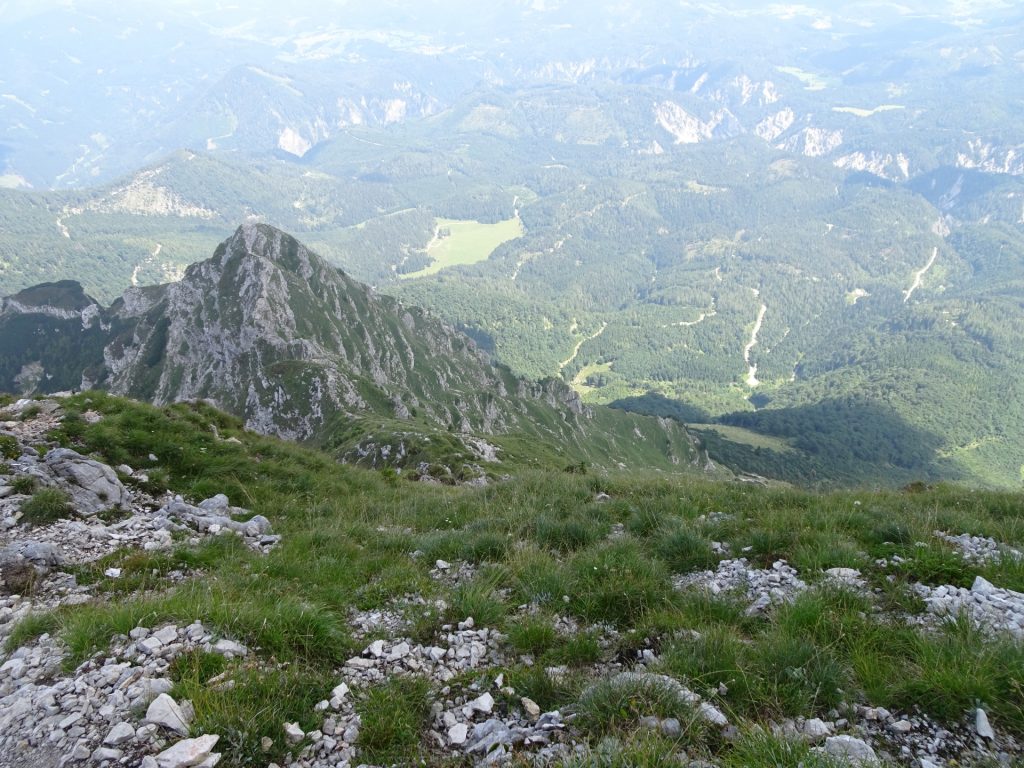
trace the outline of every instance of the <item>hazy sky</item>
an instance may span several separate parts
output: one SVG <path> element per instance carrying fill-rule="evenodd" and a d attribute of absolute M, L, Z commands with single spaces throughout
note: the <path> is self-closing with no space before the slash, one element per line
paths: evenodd
<path fill-rule="evenodd" d="M 464 14 L 481 13 L 497 3 L 482 5 L 480 0 L 293 0 L 285 4 L 272 0 L 252 0 L 212 3 L 202 0 L 0 0 L 0 24 L 19 20 L 29 16 L 61 8 L 125 13 L 130 15 L 144 9 L 152 9 L 157 12 L 171 8 L 193 10 L 209 13 L 220 11 L 241 11 L 253 16 L 274 17 L 297 15 L 347 8 L 363 13 L 370 10 L 387 8 L 391 13 L 400 12 L 403 8 L 411 12 L 421 11 L 427 6 L 437 13 Z M 1013 9 L 1017 4 L 1011 0 L 903 0 L 899 2 L 831 0 L 806 0 L 802 2 L 765 3 L 754 0 L 678 0 L 679 5 L 708 9 L 739 10 L 767 12 L 775 15 L 789 11 L 795 16 L 817 13 L 845 15 L 879 9 L 889 12 L 943 16 L 953 19 L 999 10 Z M 592 11 L 598 4 L 626 9 L 633 5 L 657 9 L 659 3 L 643 0 L 609 0 L 599 4 L 591 0 L 505 0 L 504 5 L 539 11 L 563 9 Z"/>

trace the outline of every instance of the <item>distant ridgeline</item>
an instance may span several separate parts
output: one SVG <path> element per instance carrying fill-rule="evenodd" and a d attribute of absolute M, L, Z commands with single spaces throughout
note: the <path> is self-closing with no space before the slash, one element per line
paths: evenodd
<path fill-rule="evenodd" d="M 290 236 L 267 225 L 245 225 L 218 247 L 211 259 L 189 266 L 180 282 L 128 290 L 108 308 L 99 307 L 74 281 L 41 284 L 4 299 L 0 308 L 0 390 L 26 394 L 98 387 L 156 404 L 203 399 L 245 419 L 247 426 L 260 432 L 326 444 L 345 459 L 373 466 L 409 467 L 422 473 L 466 480 L 517 462 L 582 468 L 589 464 L 703 472 L 713 469 L 685 428 L 673 421 L 583 405 L 575 392 L 558 379 L 530 382 L 493 363 L 467 338 L 423 311 L 375 293 L 330 265 Z"/>

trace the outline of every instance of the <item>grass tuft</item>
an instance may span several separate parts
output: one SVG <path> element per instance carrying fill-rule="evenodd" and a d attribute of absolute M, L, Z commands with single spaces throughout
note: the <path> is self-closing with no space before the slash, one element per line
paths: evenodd
<path fill-rule="evenodd" d="M 179 676 L 171 693 L 175 699 L 190 699 L 195 709 L 195 718 L 192 724 L 193 733 L 219 733 L 218 750 L 230 754 L 234 765 L 264 765 L 271 761 L 283 762 L 292 747 L 286 743 L 282 727 L 284 722 L 297 722 L 307 732 L 320 726 L 320 718 L 312 708 L 328 694 L 334 681 L 329 671 L 301 667 L 284 669 L 242 668 L 230 672 L 233 687 L 208 686 L 206 674 L 211 670 L 212 661 L 204 658 L 190 657 L 188 661 L 180 663 L 175 671 Z M 264 737 L 272 739 L 273 744 L 269 752 L 263 752 L 261 742 Z"/>
<path fill-rule="evenodd" d="M 558 640 L 558 636 L 549 618 L 544 616 L 526 617 L 517 622 L 509 629 L 508 638 L 511 645 L 517 652 L 538 656 L 554 646 Z"/>
<path fill-rule="evenodd" d="M 70 504 L 70 497 L 62 490 L 55 488 L 44 488 L 37 491 L 21 504 L 21 521 L 32 526 L 43 526 L 72 515 L 74 511 Z"/>
<path fill-rule="evenodd" d="M 35 492 L 38 485 L 36 478 L 30 475 L 18 475 L 11 480 L 10 484 L 16 494 L 29 495 Z"/>
<path fill-rule="evenodd" d="M 674 592 L 667 571 L 660 561 L 652 558 L 634 541 L 625 540 L 605 543 L 579 553 L 570 563 L 571 584 L 570 605 L 575 614 L 589 621 L 606 622 L 625 627 L 635 624 L 648 612 L 662 608 L 673 600 Z"/>
<path fill-rule="evenodd" d="M 416 758 L 423 750 L 422 742 L 428 725 L 430 708 L 429 682 L 422 678 L 393 679 L 382 685 L 369 689 L 356 706 L 361 722 L 358 741 L 362 759 L 374 764 L 413 764 Z"/>
<path fill-rule="evenodd" d="M 688 528 L 677 527 L 659 539 L 656 544 L 656 551 L 674 573 L 687 573 L 699 570 L 714 569 L 720 559 L 712 550 L 710 541 Z"/>
<path fill-rule="evenodd" d="M 585 691 L 576 706 L 577 722 L 587 732 L 596 735 L 633 730 L 639 727 L 641 719 L 649 716 L 678 719 L 683 727 L 683 740 L 690 741 L 701 735 L 701 730 L 694 708 L 680 697 L 677 689 L 669 683 L 653 676 L 638 676 L 634 678 L 614 678 L 596 683 Z"/>

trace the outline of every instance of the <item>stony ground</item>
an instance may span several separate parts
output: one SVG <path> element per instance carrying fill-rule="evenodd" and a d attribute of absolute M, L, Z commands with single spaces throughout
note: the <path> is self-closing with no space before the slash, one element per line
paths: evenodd
<path fill-rule="evenodd" d="M 408 617 L 417 610 L 444 612 L 445 601 L 410 594 L 394 605 L 350 613 L 350 630 L 366 647 L 334 670 L 335 687 L 312 707 L 318 727 L 307 732 L 296 722 L 281 722 L 277 740 L 290 747 L 283 764 L 313 768 L 360 764 L 362 718 L 355 703 L 363 693 L 396 680 L 428 680 L 431 693 L 427 737 L 434 754 L 455 764 L 492 765 L 518 760 L 536 764 L 601 764 L 601 749 L 580 736 L 575 722 L 587 705 L 613 692 L 653 691 L 691 710 L 700 727 L 727 741 L 750 729 L 709 694 L 702 696 L 660 671 L 658 647 L 644 647 L 628 657 L 602 655 L 584 671 L 593 682 L 583 688 L 579 710 L 546 710 L 517 690 L 500 670 L 511 664 L 533 664 L 532 655 L 515 650 L 504 633 L 477 623 L 471 615 L 441 627 L 430 642 L 418 642 Z M 0 479 L 0 639 L 6 639 L 22 621 L 47 611 L 111 598 L 80 579 L 83 569 L 127 548 L 151 553 L 223 536 L 241 537 L 254 551 L 266 553 L 280 542 L 266 518 L 252 515 L 221 495 L 192 503 L 169 491 L 155 494 L 145 468 L 113 467 L 52 443 L 47 436 L 61 422 L 60 400 L 19 402 L 3 411 L 0 435 L 8 438 L 7 472 Z M 173 700 L 171 672 L 183 659 L 212 657 L 271 671 L 276 663 L 200 623 L 158 623 L 112 637 L 108 649 L 69 669 L 71 654 L 60 637 L 45 633 L 0 655 L 0 766 L 11 768 L 74 765 L 180 768 L 217 765 L 222 734 L 199 731 L 191 702 Z M 1024 751 L 1013 735 L 995 729 L 983 707 L 954 722 L 939 722 L 918 711 L 893 711 L 863 703 L 829 711 L 827 717 L 783 719 L 761 725 L 776 736 L 811 745 L 837 764 L 876 765 L 884 762 L 922 768 L 968 763 L 1019 764 Z M 720 559 L 715 568 L 677 576 L 675 589 L 738 596 L 751 618 L 763 616 L 809 589 L 810 578 L 782 559 L 761 569 L 723 542 L 712 542 Z M 1024 594 L 997 587 L 979 576 L 970 587 L 916 585 L 927 611 L 901 619 L 931 631 L 949 617 L 962 614 L 982 630 L 1024 639 Z M 974 562 L 1021 558 L 1021 552 L 987 537 L 937 530 L 934 535 Z M 60 489 L 69 502 L 52 521 L 29 525 L 22 510 L 38 488 Z M 569 614 L 551 619 L 558 636 L 596 635 L 601 651 L 616 647 L 620 631 L 607 624 L 583 625 Z M 476 573 L 472 563 L 435 561 L 430 578 L 452 589 L 471 583 Z M 694 723 L 652 711 L 640 719 L 640 727 L 667 739 L 680 738 Z M 829 568 L 824 580 L 859 593 L 872 594 L 865 575 L 853 568 Z M 185 569 L 165 574 L 165 588 L 203 575 Z M 228 691 L 235 681 L 226 673 L 210 677 L 207 686 Z M 551 680 L 579 672 L 556 666 L 545 669 Z M 120 579 L 118 567 L 104 569 L 106 579 Z M 534 607 L 522 604 L 519 618 L 530 618 Z M 608 534 L 612 541 L 624 534 L 620 525 Z M 878 568 L 899 568 L 899 561 L 885 561 Z"/>

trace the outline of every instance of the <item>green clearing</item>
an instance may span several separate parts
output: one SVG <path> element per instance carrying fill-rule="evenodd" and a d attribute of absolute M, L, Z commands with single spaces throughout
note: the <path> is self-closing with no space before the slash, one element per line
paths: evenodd
<path fill-rule="evenodd" d="M 761 448 L 782 453 L 789 453 L 795 450 L 788 440 L 760 433 L 740 427 L 717 424 L 687 424 L 689 428 L 700 431 L 712 431 L 732 442 L 757 448 Z"/>
<path fill-rule="evenodd" d="M 820 75 L 808 72 L 796 67 L 781 67 L 775 67 L 778 71 L 795 77 L 805 84 L 805 89 L 809 91 L 817 91 L 825 89 L 828 85 L 828 81 Z"/>
<path fill-rule="evenodd" d="M 448 267 L 474 264 L 486 260 L 499 245 L 524 235 L 524 230 L 521 220 L 515 217 L 492 224 L 471 220 L 437 219 L 434 239 L 427 245 L 427 253 L 434 260 L 429 266 L 416 272 L 400 275 L 404 279 L 433 275 Z"/>
<path fill-rule="evenodd" d="M 572 388 L 577 391 L 580 395 L 585 397 L 592 392 L 596 391 L 598 388 L 588 384 L 587 381 L 590 377 L 610 372 L 613 365 L 612 363 L 591 363 L 582 367 L 578 373 L 573 378 L 571 384 Z"/>
<path fill-rule="evenodd" d="M 833 107 L 832 111 L 842 113 L 852 114 L 859 117 L 869 117 L 875 114 L 889 111 L 902 110 L 906 108 L 902 105 L 884 104 L 872 109 L 868 109 L 853 107 Z"/>

